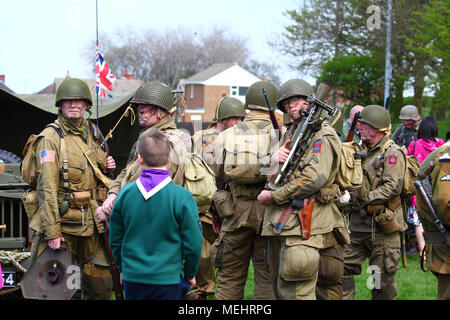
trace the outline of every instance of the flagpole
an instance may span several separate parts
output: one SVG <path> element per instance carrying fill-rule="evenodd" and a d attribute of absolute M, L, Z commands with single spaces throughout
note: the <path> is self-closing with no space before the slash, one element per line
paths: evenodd
<path fill-rule="evenodd" d="M 98 40 L 98 0 L 96 0 L 96 49 L 98 50 L 99 41 Z M 97 103 L 96 108 L 96 121 L 97 127 L 99 127 L 99 123 L 98 108 L 99 103 L 98 102 L 99 98 L 98 91 L 96 88 L 96 99 Z M 97 78 L 97 73 L 96 75 L 96 80 Z"/>

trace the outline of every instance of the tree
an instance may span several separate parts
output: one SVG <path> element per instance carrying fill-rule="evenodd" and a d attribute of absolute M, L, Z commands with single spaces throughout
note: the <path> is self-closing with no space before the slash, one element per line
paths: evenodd
<path fill-rule="evenodd" d="M 138 79 L 145 81 L 158 80 L 173 88 L 177 86 L 180 78 L 187 78 L 215 63 L 230 62 L 236 62 L 243 65 L 248 58 L 249 53 L 244 40 L 238 36 L 231 34 L 224 28 L 214 27 L 205 32 L 198 33 L 185 28 L 178 27 L 161 32 L 149 29 L 140 34 L 133 33 L 128 30 L 116 32 L 112 35 L 101 34 L 100 49 L 105 59 L 116 75 L 126 71 L 132 74 Z M 94 41 L 91 42 L 82 54 L 92 62 L 92 49 Z"/>
<path fill-rule="evenodd" d="M 368 55 L 341 55 L 324 63 L 321 67 L 321 71 L 318 78 L 328 83 L 333 83 L 337 88 L 337 94 L 352 105 L 359 104 L 359 105 L 380 104 L 383 100 L 383 95 L 384 55 L 376 51 Z"/>

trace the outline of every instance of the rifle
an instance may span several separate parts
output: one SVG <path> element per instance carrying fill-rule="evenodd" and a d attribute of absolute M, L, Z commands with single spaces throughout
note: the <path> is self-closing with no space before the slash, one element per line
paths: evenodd
<path fill-rule="evenodd" d="M 428 176 L 423 179 L 414 182 L 414 186 L 416 187 L 424 201 L 430 212 L 434 220 L 434 224 L 442 235 L 445 240 L 446 245 L 450 247 L 450 234 L 443 223 L 438 217 L 436 213 L 432 204 L 432 187 L 430 182 L 431 178 Z"/>
<path fill-rule="evenodd" d="M 353 141 L 354 136 L 356 131 L 356 126 L 358 121 L 361 116 L 360 117 L 360 112 L 357 112 L 354 116 L 354 118 L 352 122 L 347 136 L 345 142 L 349 142 Z"/>
<path fill-rule="evenodd" d="M 265 88 L 262 88 L 262 91 L 265 98 L 266 102 L 268 106 L 270 118 L 274 129 L 278 131 L 278 140 L 282 139 L 281 138 L 281 132 L 278 121 L 277 120 L 275 114 L 274 109 L 271 105 L 266 91 Z"/>
<path fill-rule="evenodd" d="M 113 288 L 115 295 L 115 300 L 124 300 L 124 297 L 122 287 L 120 283 L 120 273 L 115 263 L 112 253 L 109 240 L 109 234 L 107 222 L 103 221 L 104 232 L 102 233 L 105 246 L 106 255 L 110 265 L 110 269 L 112 277 L 113 283 Z M 94 125 L 89 120 L 89 127 L 94 137 L 99 143 L 104 152 L 105 152 L 107 157 L 109 156 L 109 148 L 106 141 L 99 128 Z M 112 178 L 113 173 L 108 171 L 107 175 Z"/>
<path fill-rule="evenodd" d="M 301 110 L 302 118 L 292 137 L 291 148 L 288 157 L 283 165 L 278 172 L 275 180 L 269 182 L 266 186 L 266 190 L 275 190 L 286 183 L 289 177 L 297 167 L 301 158 L 305 153 L 315 132 L 320 129 L 325 117 L 321 117 L 322 110 L 325 110 L 330 116 L 334 117 L 339 110 L 335 107 L 331 107 L 312 94 L 307 98 L 307 102 L 312 106 L 307 110 Z M 280 218 L 273 231 L 276 234 L 281 233 L 286 222 L 293 211 L 296 210 L 300 219 L 302 238 L 306 240 L 310 237 L 311 218 L 314 202 L 314 197 L 300 199 L 293 199 L 285 208 Z M 317 92 L 324 98 L 329 91 L 325 86 L 319 86 Z"/>

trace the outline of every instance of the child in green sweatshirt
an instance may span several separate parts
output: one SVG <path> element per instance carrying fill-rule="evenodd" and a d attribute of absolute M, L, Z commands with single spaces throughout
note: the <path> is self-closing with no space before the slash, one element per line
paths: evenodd
<path fill-rule="evenodd" d="M 110 243 L 114 259 L 121 272 L 126 299 L 178 300 L 183 298 L 183 288 L 188 283 L 191 288 L 195 285 L 195 277 L 200 259 L 202 242 L 202 232 L 196 202 L 190 192 L 172 182 L 167 166 L 170 161 L 170 144 L 166 135 L 155 129 L 150 129 L 141 135 L 138 141 L 139 162 L 143 170 L 137 181 L 128 184 L 120 191 L 116 200 L 111 214 L 110 231 Z"/>

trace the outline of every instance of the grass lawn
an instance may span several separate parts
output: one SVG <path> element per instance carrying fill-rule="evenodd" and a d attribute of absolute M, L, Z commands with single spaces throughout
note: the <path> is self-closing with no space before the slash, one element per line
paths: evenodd
<path fill-rule="evenodd" d="M 396 300 L 437 300 L 437 282 L 435 276 L 430 272 L 425 273 L 420 269 L 419 256 L 418 254 L 415 256 L 407 257 L 407 268 L 403 268 L 400 260 L 400 268 L 396 275 L 398 293 L 397 291 Z M 371 274 L 366 272 L 368 265 L 368 261 L 366 260 L 363 265 L 361 275 L 355 276 L 356 286 L 356 300 L 371 300 L 371 292 L 367 286 L 367 280 L 370 275 Z M 253 287 L 253 269 L 250 265 L 249 272 L 245 288 L 244 300 L 251 300 L 253 297 L 254 288 Z"/>

